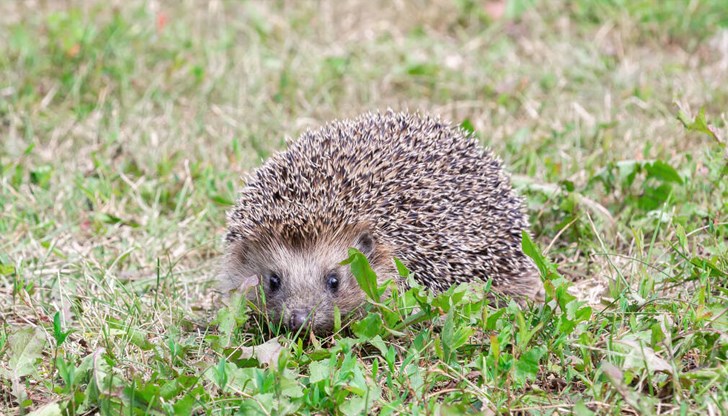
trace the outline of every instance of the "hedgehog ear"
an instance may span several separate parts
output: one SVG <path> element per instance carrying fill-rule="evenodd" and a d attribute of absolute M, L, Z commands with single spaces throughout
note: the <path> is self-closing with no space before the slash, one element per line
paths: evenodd
<path fill-rule="evenodd" d="M 253 273 L 248 262 L 248 252 L 245 248 L 244 243 L 240 241 L 233 241 L 228 244 L 226 248 L 226 252 L 222 258 L 218 269 L 217 278 L 220 288 L 224 292 L 228 292 L 232 290 L 240 290 L 245 291 L 259 284 L 259 279 L 257 275 Z"/>
<path fill-rule="evenodd" d="M 360 233 L 355 241 L 354 247 L 364 254 L 368 259 L 374 251 L 375 243 L 372 234 L 367 230 L 365 230 Z"/>

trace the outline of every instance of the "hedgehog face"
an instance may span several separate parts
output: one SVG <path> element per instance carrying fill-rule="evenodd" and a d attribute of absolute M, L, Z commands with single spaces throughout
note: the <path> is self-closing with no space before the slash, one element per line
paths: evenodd
<path fill-rule="evenodd" d="M 314 244 L 307 244 L 303 247 L 292 247 L 284 244 L 246 245 L 232 245 L 227 274 L 231 276 L 239 276 L 237 281 L 246 280 L 246 276 L 256 276 L 258 286 L 249 292 L 249 298 L 267 315 L 270 321 L 281 325 L 293 332 L 308 328 L 312 329 L 316 334 L 327 334 L 333 329 L 335 309 L 337 306 L 343 318 L 357 311 L 365 303 L 365 296 L 348 266 L 339 264 L 347 258 L 348 247 L 356 247 L 371 259 L 376 251 L 372 237 L 367 231 L 351 236 L 334 238 L 328 241 L 318 241 Z"/>
<path fill-rule="evenodd" d="M 260 286 L 265 296 L 265 307 L 270 319 L 295 332 L 308 325 L 318 333 L 330 331 L 333 326 L 334 314 L 334 306 L 338 307 L 343 316 L 355 310 L 364 302 L 364 295 L 348 268 L 339 264 L 346 256 L 346 247 L 337 245 L 318 247 L 313 251 L 285 249 L 276 253 L 269 253 L 271 257 L 259 279 Z"/>

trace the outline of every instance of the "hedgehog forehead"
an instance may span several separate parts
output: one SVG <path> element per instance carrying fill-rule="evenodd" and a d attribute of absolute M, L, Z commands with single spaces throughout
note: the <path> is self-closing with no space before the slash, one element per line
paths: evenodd
<path fill-rule="evenodd" d="M 228 249 L 236 260 L 241 262 L 246 268 L 258 273 L 264 274 L 268 272 L 278 273 L 283 276 L 303 278 L 324 274 L 338 267 L 339 263 L 346 259 L 348 247 L 354 243 L 338 238 L 318 238 L 310 240 L 306 244 L 294 243 L 276 238 L 265 238 L 256 240 L 236 241 L 230 245 Z"/>
<path fill-rule="evenodd" d="M 263 215 L 250 215 L 234 218 L 229 225 L 226 241 L 230 243 L 241 242 L 245 245 L 262 248 L 282 246 L 294 249 L 307 249 L 321 245 L 351 244 L 362 227 L 345 222 L 341 213 L 337 219 L 337 214 L 330 218 L 308 212 L 299 212 L 294 210 L 289 212 L 284 211 L 277 213 L 273 210 Z"/>
<path fill-rule="evenodd" d="M 230 224 L 226 238 L 227 243 L 236 247 L 243 252 L 276 252 L 280 251 L 299 252 L 325 252 L 331 249 L 336 249 L 345 253 L 347 248 L 353 245 L 355 241 L 362 231 L 369 229 L 368 225 L 363 223 L 358 224 L 350 223 L 333 222 L 310 216 L 290 216 L 272 221 L 270 217 L 258 221 L 250 217 L 235 220 Z"/>
<path fill-rule="evenodd" d="M 338 266 L 346 257 L 346 246 L 339 243 L 330 242 L 323 244 L 318 244 L 306 247 L 290 247 L 281 245 L 274 250 L 268 252 L 269 257 L 268 262 L 269 267 L 274 271 L 283 274 L 287 277 L 314 278 L 318 276 L 322 276 Z"/>

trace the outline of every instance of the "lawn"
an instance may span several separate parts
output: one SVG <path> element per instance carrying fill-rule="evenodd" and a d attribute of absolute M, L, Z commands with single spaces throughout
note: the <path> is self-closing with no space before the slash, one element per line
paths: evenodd
<path fill-rule="evenodd" d="M 728 414 L 728 11 L 723 0 L 591 0 L 277 1 L 8 0 L 0 2 L 0 414 L 441 414 Z M 388 108 L 435 113 L 471 131 L 504 160 L 516 188 L 526 197 L 533 233 L 522 244 L 542 270 L 548 302 L 520 309 L 514 302 L 499 310 L 487 305 L 482 292 L 462 285 L 436 297 L 417 287 L 390 297 L 386 307 L 370 304 L 368 316 L 327 338 L 295 337 L 262 324 L 239 297 L 223 298 L 214 281 L 223 247 L 226 217 L 246 174 L 293 138 L 330 120 Z"/>

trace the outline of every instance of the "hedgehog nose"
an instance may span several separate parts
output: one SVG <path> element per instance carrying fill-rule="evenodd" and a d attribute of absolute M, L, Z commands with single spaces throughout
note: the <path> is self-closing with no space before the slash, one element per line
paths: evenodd
<path fill-rule="evenodd" d="M 299 309 L 291 311 L 290 317 L 288 325 L 291 331 L 297 331 L 306 323 L 309 313 L 304 310 Z"/>

